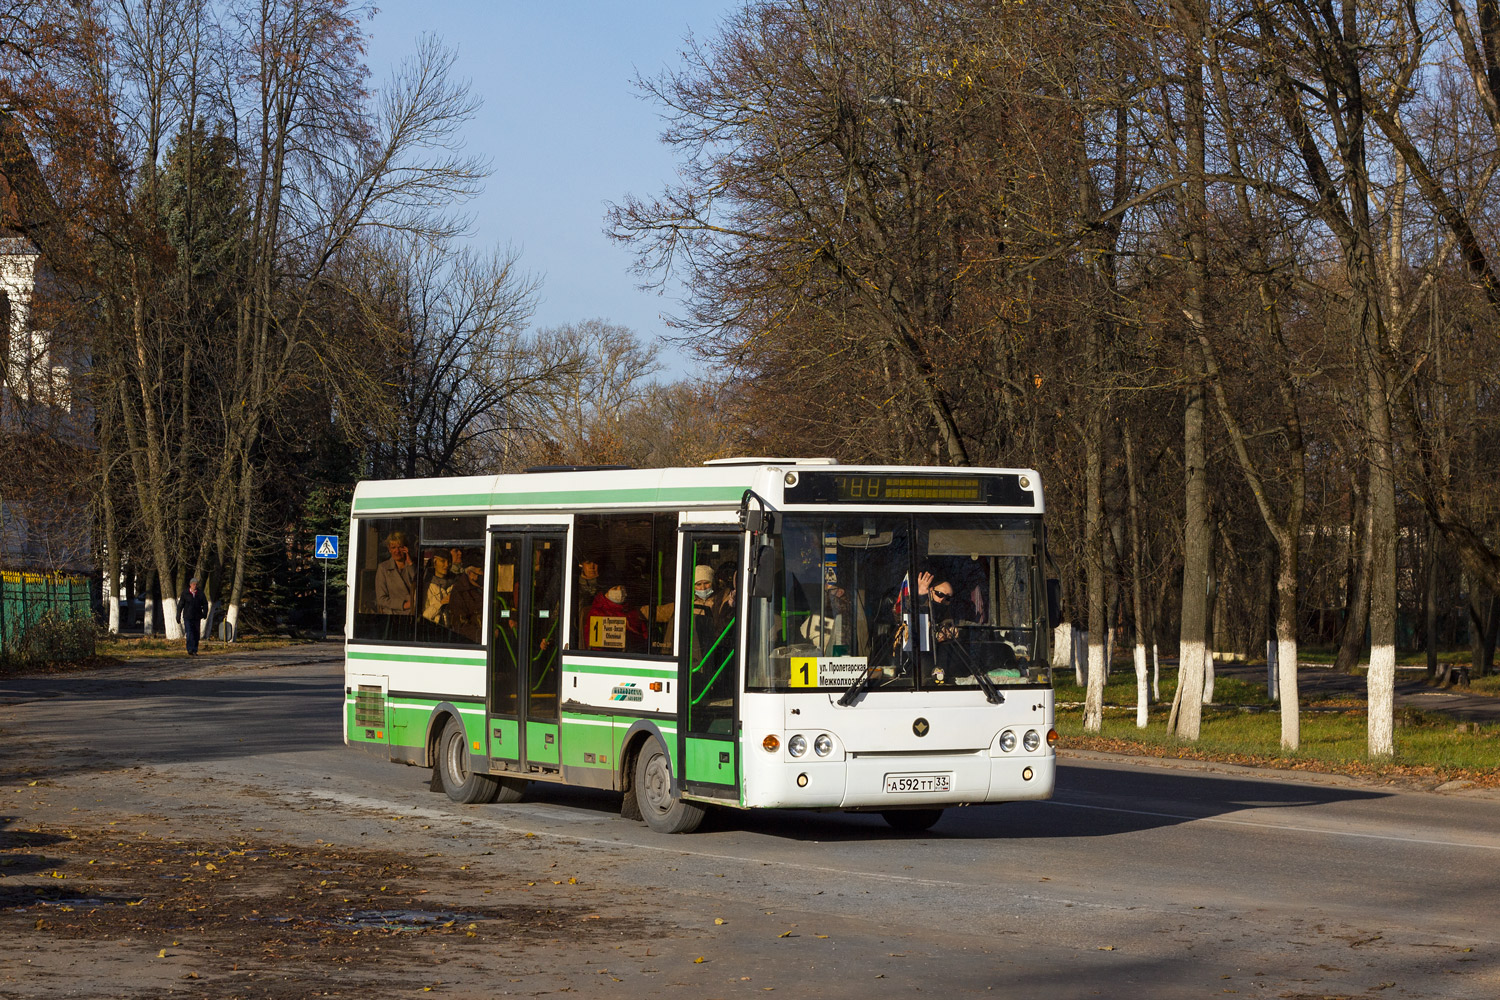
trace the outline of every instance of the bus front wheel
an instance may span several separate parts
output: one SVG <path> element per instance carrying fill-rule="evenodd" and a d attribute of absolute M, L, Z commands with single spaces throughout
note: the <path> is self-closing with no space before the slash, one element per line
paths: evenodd
<path fill-rule="evenodd" d="M 702 822 L 705 812 L 703 807 L 683 800 L 673 793 L 669 758 L 660 741 L 653 737 L 647 741 L 636 760 L 634 782 L 634 792 L 643 818 L 653 830 L 663 833 L 691 833 Z"/>
<path fill-rule="evenodd" d="M 943 809 L 915 809 L 913 810 L 894 810 L 882 812 L 882 817 L 892 829 L 903 833 L 920 833 L 929 829 L 942 817 Z"/>
<path fill-rule="evenodd" d="M 450 717 L 440 736 L 437 766 L 446 794 L 455 802 L 466 804 L 493 803 L 501 789 L 500 783 L 491 776 L 474 772 L 470 769 L 468 738 L 462 723 L 458 719 Z"/>

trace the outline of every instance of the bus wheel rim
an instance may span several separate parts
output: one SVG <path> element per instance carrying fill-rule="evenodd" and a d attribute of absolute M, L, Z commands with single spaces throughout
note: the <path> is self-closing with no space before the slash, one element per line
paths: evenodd
<path fill-rule="evenodd" d="M 671 809 L 672 803 L 670 788 L 670 779 L 664 754 L 656 753 L 648 760 L 645 775 L 645 791 L 648 804 L 657 812 L 664 813 Z"/>
<path fill-rule="evenodd" d="M 450 774 L 462 781 L 467 780 L 468 775 L 459 740 L 456 735 L 448 741 L 448 760 Z"/>

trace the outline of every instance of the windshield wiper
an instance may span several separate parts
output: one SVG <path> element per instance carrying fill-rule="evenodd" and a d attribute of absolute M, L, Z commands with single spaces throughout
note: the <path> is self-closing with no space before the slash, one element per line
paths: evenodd
<path fill-rule="evenodd" d="M 851 706 L 860 693 L 866 688 L 876 672 L 882 668 L 870 664 L 837 701 L 838 705 L 846 707 Z"/>
<path fill-rule="evenodd" d="M 967 651 L 963 649 L 955 637 L 949 644 L 953 652 L 959 656 L 971 674 L 983 690 L 988 702 L 992 704 L 1000 704 L 1004 702 L 1004 697 L 985 671 L 978 669 Z"/>

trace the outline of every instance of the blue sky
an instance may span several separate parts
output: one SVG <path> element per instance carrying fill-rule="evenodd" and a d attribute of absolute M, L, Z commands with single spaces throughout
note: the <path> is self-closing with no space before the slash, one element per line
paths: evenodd
<path fill-rule="evenodd" d="M 603 217 L 609 203 L 631 194 L 652 195 L 675 177 L 676 158 L 658 139 L 662 125 L 655 105 L 642 100 L 631 83 L 637 72 L 650 77 L 677 63 L 685 36 L 713 37 L 721 18 L 739 4 L 721 0 L 628 2 L 478 2 L 390 0 L 366 27 L 371 34 L 369 61 L 376 86 L 423 32 L 432 32 L 458 51 L 454 74 L 467 80 L 485 104 L 469 128 L 469 149 L 492 160 L 493 172 L 482 196 L 470 204 L 477 245 L 518 247 L 524 268 L 544 279 L 533 325 L 544 327 L 597 317 L 630 327 L 648 341 L 667 331 L 662 315 L 679 311 L 674 298 L 637 289 L 629 252 L 603 236 Z M 671 377 L 687 373 L 687 364 L 668 346 L 663 353 Z"/>

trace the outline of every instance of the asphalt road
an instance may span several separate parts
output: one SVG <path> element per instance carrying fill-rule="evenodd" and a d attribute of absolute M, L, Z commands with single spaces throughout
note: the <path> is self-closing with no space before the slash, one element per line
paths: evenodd
<path fill-rule="evenodd" d="M 584 995 L 911 997 L 915 992 L 1018 997 L 1198 997 L 1239 993 L 1279 997 L 1497 997 L 1500 988 L 1500 799 L 1488 793 L 1439 794 L 1238 769 L 1187 768 L 1119 759 L 1066 759 L 1053 801 L 953 809 L 926 835 L 897 835 L 872 815 L 719 812 L 695 834 L 670 838 L 618 818 L 618 795 L 537 786 L 517 805 L 457 806 L 427 789 L 427 773 L 352 753 L 340 743 L 341 662 L 315 649 L 274 656 L 81 677 L 0 680 L 0 745 L 25 764 L 3 790 L 0 810 L 18 820 L 68 814 L 76 824 L 145 816 L 161 832 L 254 830 L 292 842 L 436 852 L 473 875 L 475 896 L 499 874 L 541 870 L 560 900 L 570 891 L 599 912 L 639 915 L 643 928 L 629 940 L 504 956 L 447 970 L 438 996 L 537 995 L 562 990 Z M 28 987 L 27 972 L 0 957 L 0 995 L 64 995 Z"/>

